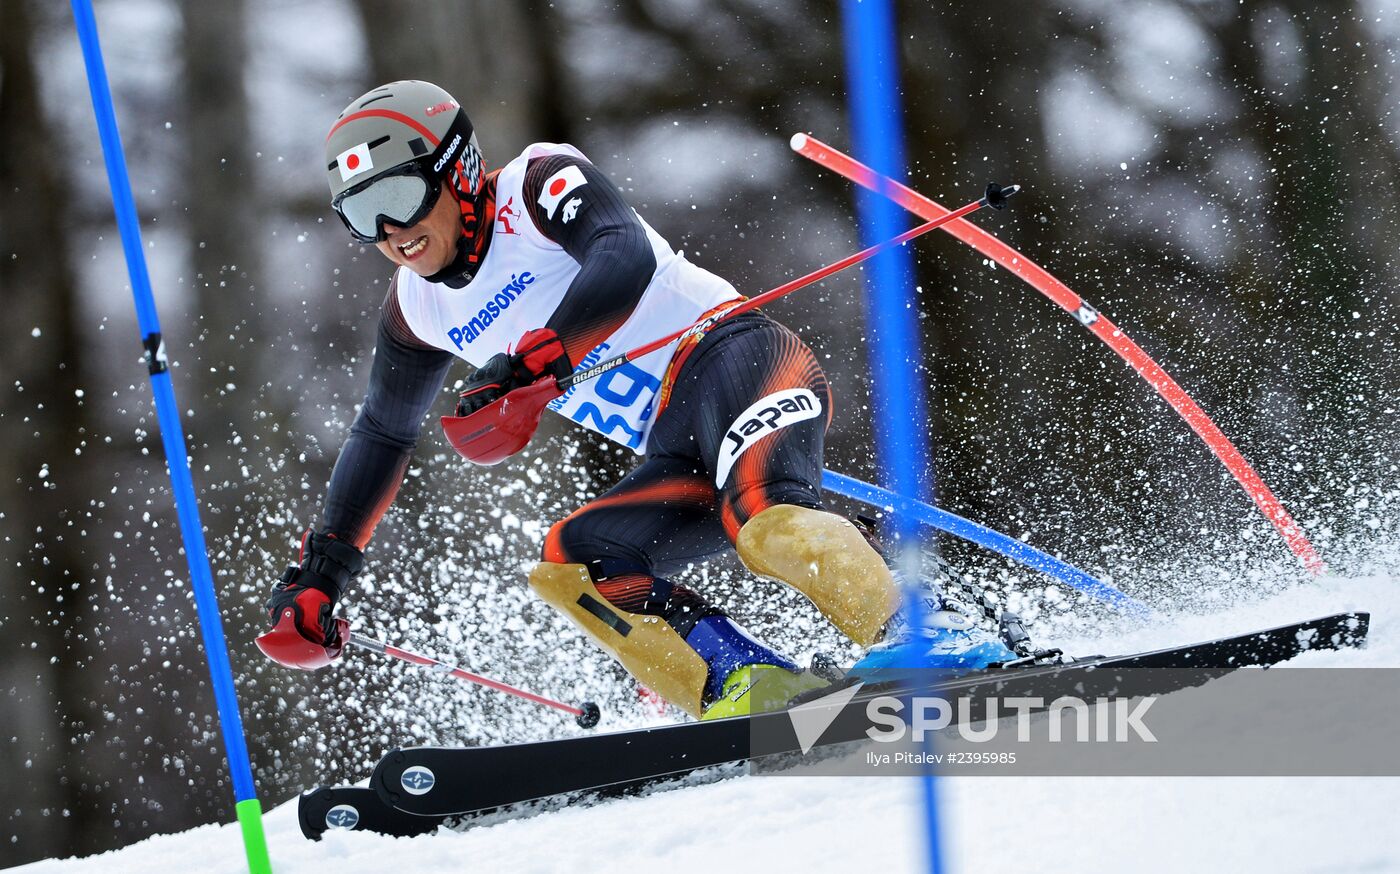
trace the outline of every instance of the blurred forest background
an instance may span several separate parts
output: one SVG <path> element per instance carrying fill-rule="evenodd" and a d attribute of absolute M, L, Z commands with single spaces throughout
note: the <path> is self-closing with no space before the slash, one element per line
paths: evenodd
<path fill-rule="evenodd" d="M 802 130 L 849 150 L 839 4 L 832 0 L 418 0 L 99 0 L 96 4 L 264 803 L 282 802 L 317 782 L 362 778 L 385 746 L 427 741 L 476 743 L 566 732 L 555 717 L 362 658 L 326 675 L 290 676 L 253 649 L 265 593 L 316 516 L 327 475 L 362 394 L 389 269 L 376 252 L 351 243 L 328 207 L 321 147 L 327 126 L 350 98 L 383 81 L 416 77 L 440 82 L 469 109 L 492 167 L 539 140 L 574 142 L 618 182 L 644 216 L 693 260 L 754 293 L 858 248 L 850 186 L 789 152 L 788 136 Z M 1397 7 L 1394 0 L 1010 0 L 897 3 L 911 183 L 949 206 L 967 202 L 991 179 L 1027 187 L 1010 212 L 976 217 L 1110 315 L 1189 390 L 1258 468 L 1340 576 L 1364 573 L 1395 553 L 1397 354 Z M 82 64 L 67 4 L 0 0 L 0 653 L 0 865 L 102 849 L 233 814 L 202 653 Z M 1303 574 L 1225 471 L 1150 388 L 1060 309 L 941 234 L 915 243 L 939 503 L 1057 554 L 1157 605 L 1192 610 L 1298 583 Z M 366 627 L 548 694 L 601 696 L 624 719 L 643 719 L 618 671 L 526 595 L 522 574 L 549 523 L 619 478 L 633 458 L 554 422 L 517 462 L 487 471 L 467 469 L 429 426 L 399 502 L 371 544 L 369 573 L 348 609 Z M 820 353 L 837 395 L 828 466 L 873 478 L 870 441 L 860 276 L 852 272 L 772 308 Z M 839 643 L 796 598 L 721 567 L 704 573 L 719 602 L 750 593 L 740 618 L 797 652 Z M 1036 605 L 1052 593 L 1016 568 L 948 543 L 981 578 Z M 1095 617 L 1092 607 L 1062 597 L 1060 612 Z"/>

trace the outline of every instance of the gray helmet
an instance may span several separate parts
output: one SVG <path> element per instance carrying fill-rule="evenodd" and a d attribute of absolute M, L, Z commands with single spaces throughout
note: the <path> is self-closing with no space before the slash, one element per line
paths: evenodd
<path fill-rule="evenodd" d="M 350 103 L 329 130 L 325 148 L 332 205 L 354 237 L 367 243 L 384 238 L 383 221 L 406 227 L 419 222 L 434 206 L 446 179 L 454 186 L 459 201 L 473 202 L 481 192 L 484 179 L 483 161 L 470 119 L 454 98 L 443 89 L 424 81 L 397 81 L 369 91 Z"/>

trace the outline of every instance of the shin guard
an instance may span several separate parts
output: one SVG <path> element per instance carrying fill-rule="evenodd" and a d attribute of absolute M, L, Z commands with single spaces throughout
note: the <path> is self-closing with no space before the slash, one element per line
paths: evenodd
<path fill-rule="evenodd" d="M 899 606 L 899 590 L 885 562 L 850 521 L 834 514 L 795 505 L 774 505 L 753 516 L 741 529 L 736 540 L 736 549 L 745 566 L 755 574 L 785 582 L 809 598 L 838 629 L 857 644 L 868 647 L 878 641 L 882 630 Z"/>
<path fill-rule="evenodd" d="M 619 609 L 600 594 L 584 565 L 540 562 L 530 574 L 529 585 L 542 599 L 581 627 L 593 641 L 615 658 L 632 676 L 666 700 L 696 717 L 701 716 L 703 696 L 709 672 L 708 664 L 662 617 L 631 613 Z"/>

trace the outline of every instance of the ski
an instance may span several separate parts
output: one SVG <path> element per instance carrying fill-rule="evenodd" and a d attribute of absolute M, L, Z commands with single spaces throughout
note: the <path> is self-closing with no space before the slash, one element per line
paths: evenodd
<path fill-rule="evenodd" d="M 340 786 L 315 789 L 301 795 L 298 801 L 298 820 L 302 833 L 309 839 L 318 841 L 327 830 L 345 830 L 368 831 L 398 837 L 408 837 L 431 832 L 440 826 L 448 817 L 419 816 L 398 810 L 384 803 L 373 789 L 361 787 Z"/>
<path fill-rule="evenodd" d="M 857 721 L 836 718 L 818 739 L 799 739 L 787 709 L 757 715 L 502 746 L 471 748 L 414 747 L 390 751 L 376 767 L 369 783 L 383 806 L 419 818 L 455 816 L 466 820 L 488 811 L 569 794 L 622 793 L 718 766 L 746 762 L 759 756 L 786 754 L 858 739 L 848 728 Z M 899 681 L 865 684 L 849 697 L 855 705 L 882 695 L 942 693 L 972 696 L 1041 695 L 1060 687 L 1109 695 L 1162 694 L 1201 683 L 1243 667 L 1274 665 L 1310 650 L 1358 646 L 1367 638 L 1369 613 L 1338 614 L 1246 634 L 1146 652 L 1044 663 L 1049 654 L 943 682 L 912 687 Z M 766 737 L 783 737 L 776 749 L 752 750 L 751 738 L 760 720 Z M 842 683 L 803 696 L 807 700 L 832 695 Z M 1145 674 L 1140 668 L 1169 668 L 1178 670 Z M 360 828 L 371 828 L 370 820 L 362 817 Z"/>

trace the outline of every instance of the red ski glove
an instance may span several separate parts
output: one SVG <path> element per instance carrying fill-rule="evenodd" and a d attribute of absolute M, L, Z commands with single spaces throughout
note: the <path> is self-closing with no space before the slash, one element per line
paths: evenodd
<path fill-rule="evenodd" d="M 348 622 L 334 615 L 335 606 L 353 578 L 364 567 L 364 557 L 359 549 L 330 535 L 309 532 L 303 539 L 299 565 L 288 567 L 274 588 L 266 604 L 274 629 L 258 638 L 259 646 L 272 658 L 291 667 L 312 668 L 327 664 L 339 656 L 348 636 Z"/>
<path fill-rule="evenodd" d="M 464 389 L 460 394 L 456 409 L 456 416 L 465 417 L 485 407 L 519 386 L 516 380 L 511 357 L 504 353 L 497 353 L 478 369 L 466 380 Z"/>
<path fill-rule="evenodd" d="M 289 568 L 274 589 L 267 602 L 267 607 L 274 625 L 281 619 L 284 610 L 292 609 L 295 627 L 299 634 L 308 641 L 329 648 L 338 648 L 342 643 L 334 618 L 334 600 L 322 591 L 291 581 L 296 578 L 297 570 Z"/>
<path fill-rule="evenodd" d="M 493 356 L 466 381 L 456 409 L 456 416 L 464 417 L 485 407 L 512 391 L 532 384 L 547 375 L 559 379 L 570 374 L 572 367 L 556 332 L 547 328 L 538 328 L 525 333 L 515 345 L 517 351 L 513 354 L 499 353 Z"/>
<path fill-rule="evenodd" d="M 572 368 L 561 341 L 556 332 L 548 328 L 538 328 L 525 333 L 516 344 L 516 352 L 512 359 L 524 384 L 528 384 L 545 375 L 550 375 L 558 379 L 568 376 Z"/>

